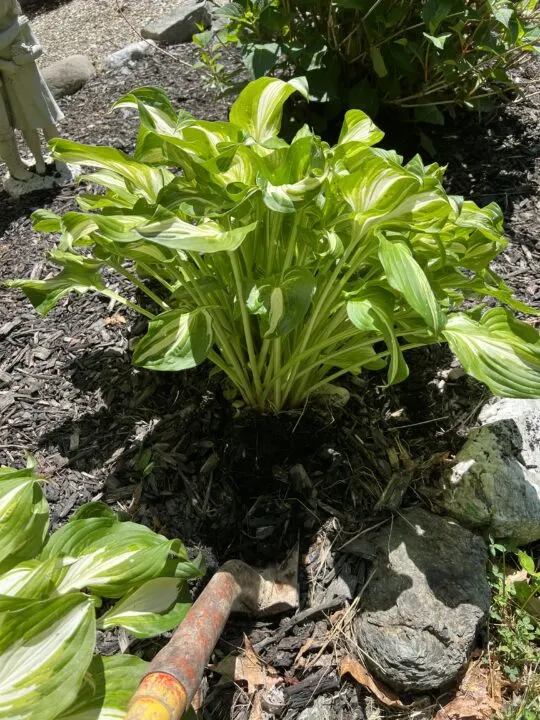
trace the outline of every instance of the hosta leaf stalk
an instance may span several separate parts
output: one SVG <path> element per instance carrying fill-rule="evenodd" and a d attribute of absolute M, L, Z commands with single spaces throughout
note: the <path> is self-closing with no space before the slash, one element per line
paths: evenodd
<path fill-rule="evenodd" d="M 141 124 L 133 158 L 111 148 L 91 147 L 64 140 L 52 142 L 56 158 L 98 168 L 85 178 L 104 188 L 102 194 L 79 195 L 80 210 L 60 217 L 43 210 L 34 214 L 35 228 L 62 234 L 59 245 L 49 256 L 62 270 L 48 280 L 14 280 L 8 284 L 22 289 L 39 312 L 46 314 L 66 293 L 96 291 L 128 306 L 148 319 L 148 330 L 135 349 L 133 361 L 141 367 L 161 371 L 186 370 L 208 359 L 223 373 L 248 405 L 268 412 L 299 406 L 347 373 L 386 368 L 387 384 L 401 382 L 409 373 L 406 350 L 447 341 L 468 372 L 498 394 L 516 397 L 540 397 L 540 341 L 531 325 L 515 319 L 512 312 L 535 313 L 515 298 L 503 280 L 488 267 L 505 246 L 500 208 L 494 203 L 482 208 L 462 198 L 447 195 L 442 184 L 444 169 L 435 163 L 425 165 L 417 155 L 407 162 L 395 152 L 374 147 L 384 135 L 361 110 L 348 111 L 338 143 L 331 147 L 306 126 L 288 143 L 279 137 L 283 104 L 293 92 L 308 92 L 302 79 L 287 82 L 266 76 L 248 85 L 232 106 L 229 122 L 207 122 L 175 110 L 161 89 L 136 89 L 115 105 L 137 109 Z M 133 293 L 122 296 L 110 287 L 108 267 L 132 283 Z M 503 307 L 484 309 L 494 299 Z"/>

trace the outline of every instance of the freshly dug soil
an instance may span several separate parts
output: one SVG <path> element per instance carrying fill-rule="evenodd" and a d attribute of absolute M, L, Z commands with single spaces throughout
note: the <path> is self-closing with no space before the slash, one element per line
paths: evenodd
<path fill-rule="evenodd" d="M 322 690 L 335 694 L 333 717 L 362 718 L 370 700 L 349 685 L 338 686 L 335 660 L 347 647 L 340 635 L 328 640 L 330 630 L 341 620 L 345 599 L 326 612 L 317 612 L 332 580 L 347 568 L 356 590 L 364 585 L 363 569 L 337 550 L 346 540 L 403 505 L 418 502 L 433 473 L 439 473 L 459 446 L 489 393 L 475 382 L 460 375 L 446 347 L 420 350 L 410 355 L 411 377 L 399 387 L 383 390 L 383 378 L 375 373 L 345 381 L 352 398 L 344 408 L 309 408 L 275 418 L 234 410 L 222 396 L 218 381 L 208 379 L 208 366 L 180 374 L 161 374 L 134 369 L 130 363 L 130 340 L 145 329 L 125 308 L 91 295 L 66 299 L 45 320 L 36 315 L 20 293 L 0 287 L 0 463 L 21 466 L 26 451 L 36 456 L 40 473 L 51 480 L 46 486 L 54 526 L 65 521 L 79 504 L 99 497 L 127 509 L 135 518 L 168 535 L 182 537 L 190 549 L 204 551 L 210 571 L 232 556 L 260 565 L 278 561 L 300 539 L 302 608 L 314 608 L 313 617 L 286 632 L 280 643 L 269 644 L 262 656 L 285 676 L 289 688 L 301 684 L 285 717 L 291 720 Z M 536 160 L 540 146 L 538 95 L 476 122 L 470 114 L 431 136 L 441 160 L 449 163 L 449 188 L 484 203 L 495 200 L 503 206 L 512 243 L 496 265 L 525 301 L 540 305 Z M 128 152 L 133 148 L 137 125 L 130 111 L 107 112 L 113 101 L 136 86 L 157 85 L 166 88 L 174 104 L 208 120 L 226 118 L 227 101 L 217 100 L 203 88 L 199 74 L 167 55 L 158 54 L 120 72 L 100 75 L 75 96 L 60 101 L 66 116 L 65 135 L 80 142 L 111 145 Z M 0 279 L 23 277 L 45 278 L 52 269 L 44 256 L 56 239 L 31 230 L 30 212 L 42 206 L 63 213 L 74 208 L 75 187 L 16 202 L 0 194 Z M 249 717 L 249 704 L 241 690 L 214 690 L 216 677 L 211 675 L 204 717 Z M 244 631 L 255 645 L 275 632 L 276 623 L 230 622 L 217 656 L 241 645 Z M 103 652 L 116 653 L 119 640 L 110 632 L 99 639 Z M 150 656 L 157 643 L 131 642 L 130 651 Z M 196 61 L 193 47 L 171 48 L 187 63 Z M 313 663 L 298 657 L 307 638 L 312 638 L 310 649 L 302 651 Z"/>

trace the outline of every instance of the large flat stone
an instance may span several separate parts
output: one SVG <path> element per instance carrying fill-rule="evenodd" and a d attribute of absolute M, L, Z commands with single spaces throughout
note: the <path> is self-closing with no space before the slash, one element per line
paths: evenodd
<path fill-rule="evenodd" d="M 364 654 L 362 660 L 368 664 L 372 672 L 397 691 L 422 692 L 436 690 L 453 683 L 467 663 L 477 635 L 488 613 L 491 595 L 486 576 L 487 549 L 483 539 L 447 519 L 414 507 L 405 512 L 379 531 L 346 547 L 346 551 L 373 558 L 375 572 L 362 597 L 361 613 L 357 622 L 357 641 Z"/>
<path fill-rule="evenodd" d="M 140 32 L 143 38 L 151 39 L 162 44 L 174 44 L 192 41 L 192 35 L 200 31 L 198 26 L 202 25 L 205 29 L 210 27 L 211 17 L 205 1 L 187 0 L 174 10 L 151 22 Z"/>
<path fill-rule="evenodd" d="M 526 544 L 540 540 L 540 400 L 498 399 L 487 405 L 480 414 L 479 420 L 482 425 L 471 432 L 464 446 L 457 456 L 455 466 L 442 478 L 436 502 L 453 517 L 469 527 L 482 529 L 497 539 L 503 539 L 520 544 Z"/>

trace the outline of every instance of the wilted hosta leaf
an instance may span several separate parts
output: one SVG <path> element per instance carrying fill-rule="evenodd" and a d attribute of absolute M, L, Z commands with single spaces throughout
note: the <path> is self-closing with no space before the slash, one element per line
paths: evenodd
<path fill-rule="evenodd" d="M 130 700 L 148 667 L 148 663 L 135 656 L 125 655 L 118 655 L 111 657 L 94 657 L 84 677 L 83 683 L 75 700 L 69 707 L 60 714 L 55 716 L 56 720 L 123 720 Z"/>
<path fill-rule="evenodd" d="M 166 371 L 177 371 L 194 367 L 204 361 L 213 343 L 213 335 L 209 316 L 205 311 L 199 310 L 187 314 L 181 310 L 172 310 L 161 314 L 149 323 L 148 331 L 138 344 L 133 355 L 133 362 L 137 365 L 153 370 Z"/>
<path fill-rule="evenodd" d="M 16 471 L 9 468 L 0 468 L 0 572 L 4 572 L 21 562 L 33 558 L 41 551 L 48 531 L 49 521 L 49 515 L 48 504 L 43 495 L 39 481 L 33 474 L 31 470 L 24 470 Z"/>
<path fill-rule="evenodd" d="M 185 581 L 167 577 L 160 577 L 148 581 L 125 596 L 115 606 L 99 619 L 99 628 L 106 628 L 120 626 L 136 637 L 141 638 L 149 638 L 170 630 L 179 625 L 191 607 L 191 599 Z"/>
<path fill-rule="evenodd" d="M 80 256 L 82 262 L 66 264 L 63 270 L 55 276 L 46 280 L 15 280 L 6 282 L 5 286 L 20 288 L 24 293 L 38 313 L 44 316 L 48 314 L 62 298 L 72 292 L 83 294 L 91 290 L 101 291 L 105 286 L 96 268 L 102 263 Z"/>
<path fill-rule="evenodd" d="M 168 540 L 144 526 L 105 517 L 71 521 L 52 535 L 42 553 L 42 559 L 57 557 L 70 558 L 71 562 L 58 585 L 58 592 L 63 594 L 76 590 L 86 588 L 98 596 L 113 598 L 120 597 L 131 589 L 152 578 L 162 575 L 174 575 L 177 563 L 191 569 L 191 577 L 200 576 L 200 570 L 188 562 L 184 547 L 178 540 Z M 177 556 L 175 560 L 169 561 L 170 554 Z"/>
<path fill-rule="evenodd" d="M 5 720 L 51 720 L 72 703 L 77 694 L 86 671 L 91 661 L 95 642 L 95 613 L 92 600 L 78 592 L 65 596 L 36 602 L 4 599 L 0 603 L 0 719 Z"/>
<path fill-rule="evenodd" d="M 304 268 L 293 268 L 285 273 L 283 280 L 278 277 L 257 285 L 253 287 L 248 298 L 247 305 L 249 310 L 260 317 L 262 331 L 265 338 L 271 338 L 285 336 L 302 322 L 311 304 L 315 286 L 315 280 L 310 272 Z"/>
<path fill-rule="evenodd" d="M 458 357 L 466 372 L 487 385 L 494 394 L 508 397 L 525 398 L 540 398 L 540 338 L 533 328 L 512 318 L 511 314 L 502 308 L 495 308 L 485 313 L 479 323 L 465 314 L 457 313 L 450 315 L 443 333 L 453 351 Z"/>

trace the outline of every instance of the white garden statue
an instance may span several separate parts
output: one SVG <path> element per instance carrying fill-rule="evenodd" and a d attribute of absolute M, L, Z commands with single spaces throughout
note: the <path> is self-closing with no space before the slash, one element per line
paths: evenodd
<path fill-rule="evenodd" d="M 36 59 L 42 54 L 42 50 L 28 23 L 28 19 L 22 13 L 18 0 L 0 0 L 0 157 L 6 164 L 12 179 L 24 182 L 32 182 L 37 176 L 46 176 L 47 166 L 42 149 L 41 131 L 47 141 L 58 135 L 56 124 L 63 116 L 36 64 Z M 18 150 L 14 130 L 20 130 L 29 149 L 35 160 L 35 172 L 31 172 L 27 165 L 22 161 Z"/>

